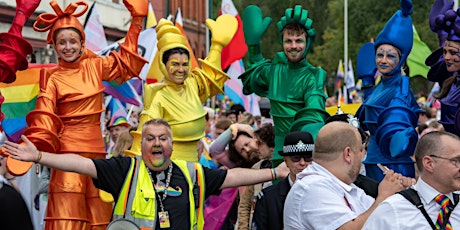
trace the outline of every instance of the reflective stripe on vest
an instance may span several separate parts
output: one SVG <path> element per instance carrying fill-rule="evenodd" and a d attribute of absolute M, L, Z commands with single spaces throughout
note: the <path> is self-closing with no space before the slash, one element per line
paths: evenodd
<path fill-rule="evenodd" d="M 190 217 L 191 229 L 204 229 L 204 217 L 203 213 L 204 197 L 204 188 L 205 190 L 204 181 L 204 175 L 202 166 L 198 163 L 188 162 L 180 160 L 172 160 L 181 170 L 185 176 L 189 185 L 189 197 L 190 203 L 189 210 L 196 210 L 190 213 Z M 187 169 L 188 173 L 184 173 Z M 198 175 L 195 173 L 198 172 Z M 194 204 L 198 203 L 198 205 Z"/>
<path fill-rule="evenodd" d="M 114 212 L 114 219 L 120 219 L 122 218 L 130 220 L 134 222 L 141 227 L 153 228 L 156 224 L 155 219 L 157 211 L 155 195 L 155 191 L 153 188 L 153 194 L 151 194 L 149 190 L 154 187 L 151 180 L 146 180 L 149 176 L 145 164 L 139 155 L 137 159 L 133 159 L 128 173 L 118 199 L 115 205 Z M 188 162 L 180 160 L 173 160 L 172 162 L 179 167 L 188 183 L 189 191 L 189 210 L 196 210 L 194 211 L 190 211 L 190 217 L 191 229 L 203 229 L 204 225 L 204 220 L 203 211 L 205 191 L 204 175 L 202 166 L 198 163 Z M 198 200 L 199 205 L 195 206 L 195 200 Z M 149 199 L 145 203 L 144 195 Z M 137 192 L 140 189 L 148 191 Z M 132 178 L 138 178 L 133 181 Z M 136 161 L 137 165 L 134 167 Z M 141 203 L 138 201 L 144 201 Z"/>

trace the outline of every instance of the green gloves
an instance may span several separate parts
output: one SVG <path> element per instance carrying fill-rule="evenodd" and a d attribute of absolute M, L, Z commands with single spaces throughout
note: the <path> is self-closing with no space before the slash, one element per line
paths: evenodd
<path fill-rule="evenodd" d="M 246 7 L 245 11 L 244 11 L 242 16 L 243 26 L 246 44 L 249 46 L 254 45 L 259 45 L 262 36 L 268 28 L 272 22 L 272 18 L 268 17 L 262 18 L 262 13 L 260 7 L 253 5 L 249 5 L 251 6 Z"/>

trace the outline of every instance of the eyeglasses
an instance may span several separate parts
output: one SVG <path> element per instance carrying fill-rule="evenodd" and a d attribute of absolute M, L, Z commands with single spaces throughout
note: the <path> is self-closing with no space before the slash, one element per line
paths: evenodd
<path fill-rule="evenodd" d="M 458 168 L 459 166 L 460 168 L 460 158 L 457 157 L 453 158 L 447 158 L 435 155 L 430 155 L 428 156 L 433 157 L 441 159 L 448 160 Z"/>
<path fill-rule="evenodd" d="M 294 162 L 298 162 L 302 159 L 300 158 L 303 158 L 305 162 L 309 162 L 313 161 L 312 157 L 311 157 L 304 155 L 292 155 L 294 156 L 290 156 L 291 161 Z"/>

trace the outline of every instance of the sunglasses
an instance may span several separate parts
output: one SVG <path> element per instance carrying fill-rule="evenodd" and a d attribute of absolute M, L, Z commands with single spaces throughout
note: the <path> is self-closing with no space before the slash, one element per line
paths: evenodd
<path fill-rule="evenodd" d="M 303 158 L 305 162 L 311 162 L 313 161 L 312 157 L 304 155 L 292 155 L 294 156 L 289 156 L 292 162 L 298 162 L 302 159 L 300 158 Z"/>

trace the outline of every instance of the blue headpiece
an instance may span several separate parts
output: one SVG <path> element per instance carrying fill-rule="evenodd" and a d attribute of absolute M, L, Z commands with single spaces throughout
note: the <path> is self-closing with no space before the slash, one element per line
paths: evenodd
<path fill-rule="evenodd" d="M 377 37 L 374 44 L 375 49 L 383 44 L 387 44 L 395 46 L 401 52 L 401 56 L 400 61 L 396 67 L 388 75 L 393 75 L 401 71 L 401 68 L 404 64 L 412 48 L 413 42 L 413 32 L 411 15 L 413 10 L 412 4 L 411 0 L 401 0 L 400 3 L 401 9 L 397 11 L 390 19 L 382 30 Z"/>

